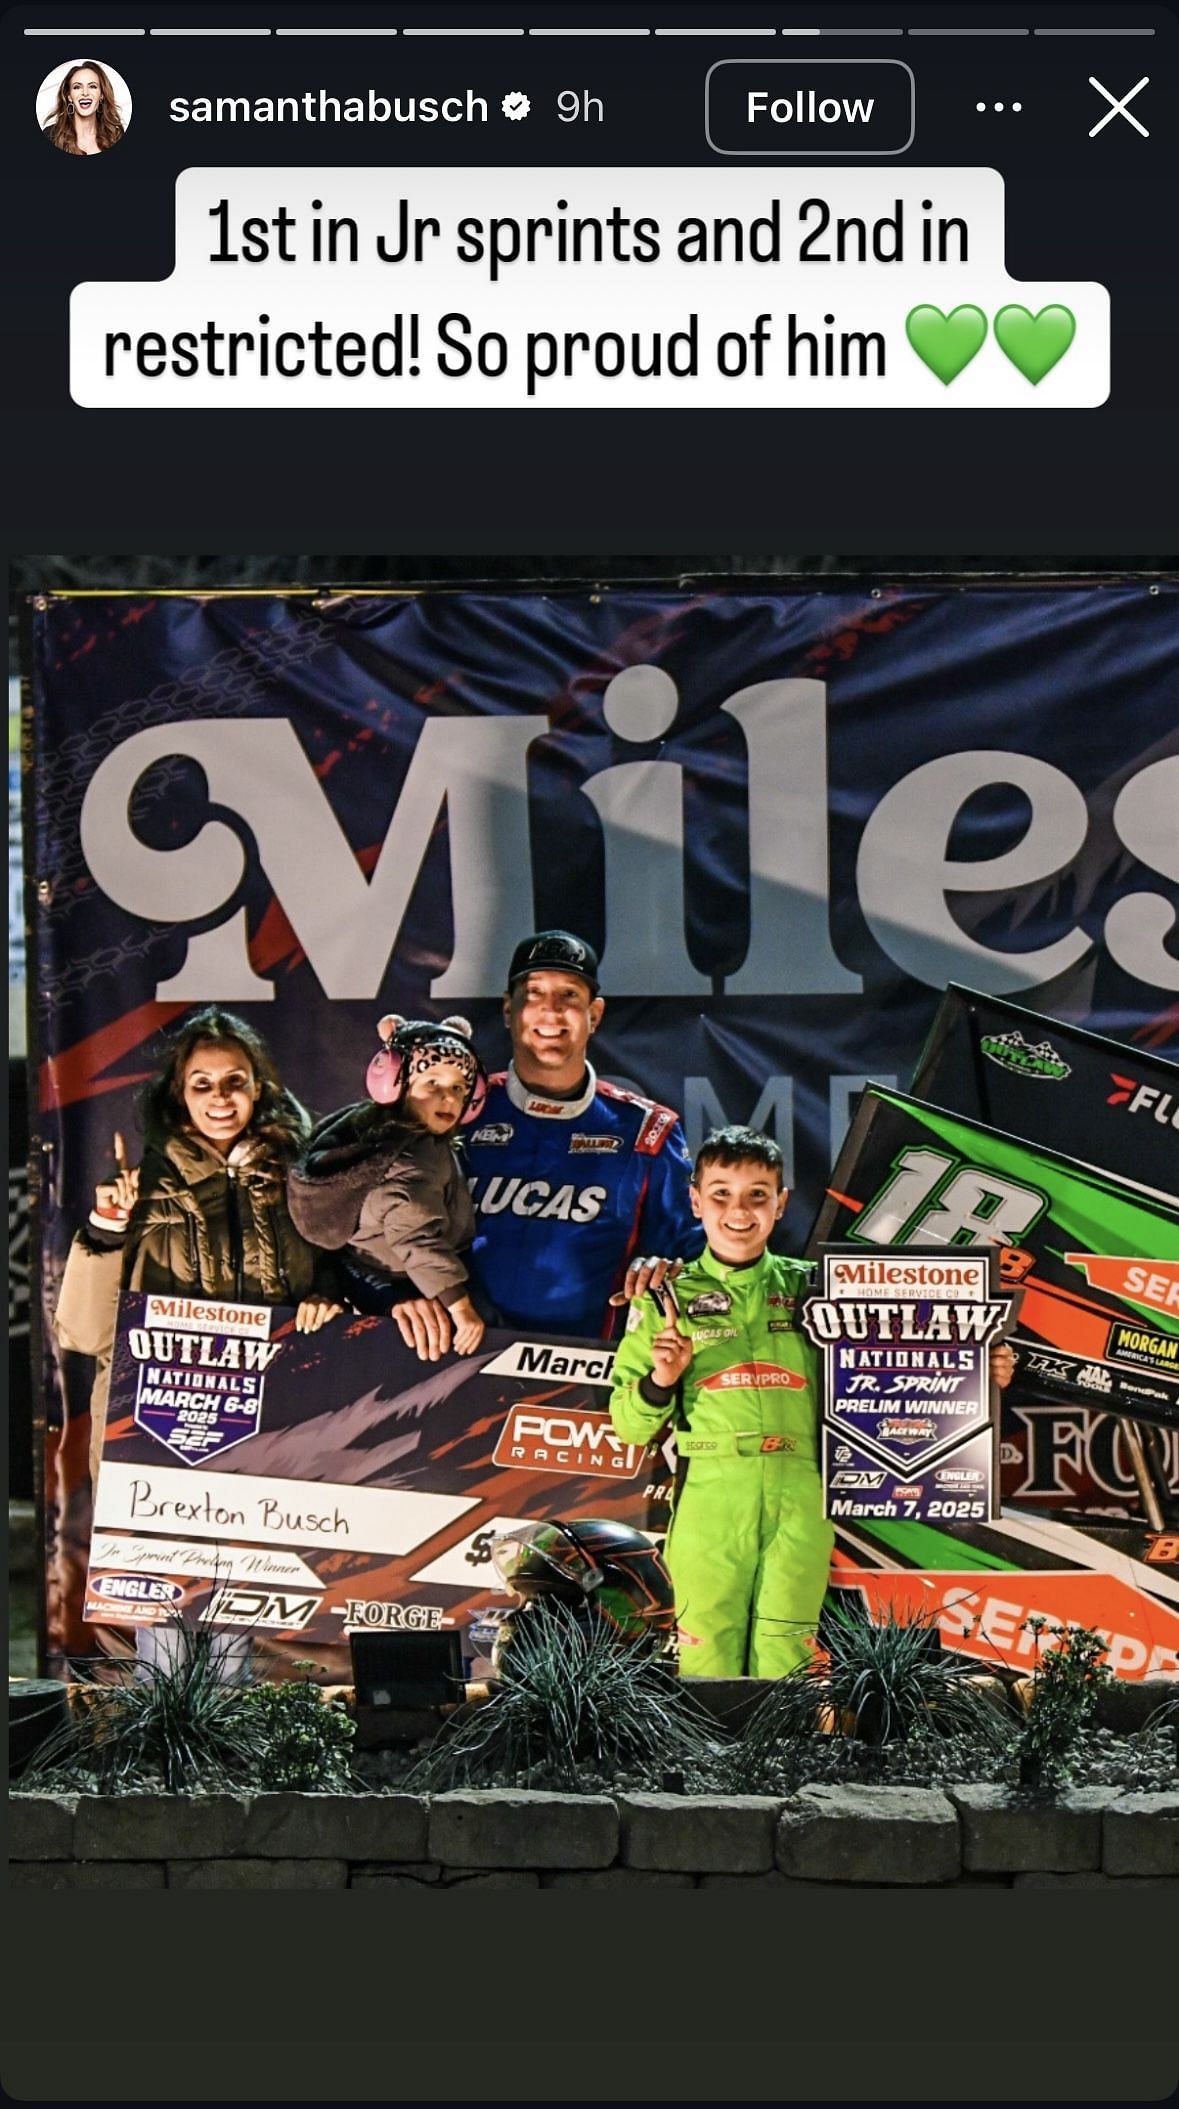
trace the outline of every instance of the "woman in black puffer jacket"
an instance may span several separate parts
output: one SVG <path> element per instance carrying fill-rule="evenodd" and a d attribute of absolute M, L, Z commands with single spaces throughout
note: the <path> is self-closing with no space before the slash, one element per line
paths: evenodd
<path fill-rule="evenodd" d="M 102 1451 L 119 1289 L 225 1297 L 297 1306 L 297 1328 L 312 1332 L 337 1312 L 332 1261 L 305 1241 L 292 1224 L 286 1200 L 286 1172 L 310 1131 L 310 1117 L 280 1082 L 268 1049 L 253 1028 L 232 1014 L 211 1006 L 188 1019 L 172 1040 L 167 1060 L 145 1094 L 145 1150 L 139 1168 L 126 1166 L 120 1138 L 116 1137 L 117 1175 L 96 1188 L 94 1211 L 70 1247 L 54 1327 L 60 1345 L 94 1357 L 98 1365 L 91 1403 L 91 1479 L 96 1481 Z"/>
<path fill-rule="evenodd" d="M 58 1342 L 97 1361 L 91 1400 L 91 1485 L 97 1484 L 104 1442 L 119 1291 L 127 1289 L 296 1306 L 297 1329 L 313 1332 L 342 1308 L 332 1295 L 333 1261 L 299 1236 L 286 1203 L 286 1171 L 310 1131 L 310 1117 L 282 1085 L 262 1037 L 235 1015 L 210 1006 L 188 1019 L 171 1041 L 167 1059 L 145 1094 L 145 1151 L 139 1168 L 127 1166 L 121 1137 L 115 1136 L 117 1174 L 96 1188 L 94 1210 L 70 1248 L 54 1322 Z M 140 1626 L 135 1633 L 139 1662 L 170 1667 L 179 1643 L 174 1631 Z M 248 1674 L 252 1652 L 248 1637 L 218 1635 L 219 1676 L 232 1681 Z"/>

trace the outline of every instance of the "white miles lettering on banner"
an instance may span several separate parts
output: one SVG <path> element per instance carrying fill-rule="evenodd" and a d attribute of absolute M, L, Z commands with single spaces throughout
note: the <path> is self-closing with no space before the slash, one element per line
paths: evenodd
<path fill-rule="evenodd" d="M 160 761 L 187 757 L 204 770 L 210 801 L 241 821 L 313 972 L 332 1001 L 377 997 L 441 816 L 446 811 L 453 944 L 449 963 L 429 984 L 432 999 L 496 997 L 519 930 L 531 926 L 537 889 L 530 810 L 529 750 L 553 730 L 546 714 L 429 719 L 422 727 L 371 878 L 362 869 L 291 721 L 282 718 L 184 719 L 135 731 L 101 760 L 83 798 L 79 834 L 92 878 L 117 906 L 152 923 L 194 927 L 175 971 L 155 986 L 157 1001 L 272 1000 L 277 984 L 253 966 L 243 916 L 233 908 L 247 865 L 246 843 L 221 822 L 198 829 L 182 848 L 158 848 L 139 839 L 132 814 L 139 780 Z M 1005 949 L 970 934 L 953 910 L 952 897 L 1026 888 L 1061 872 L 1084 854 L 1091 824 L 1084 796 L 1061 767 L 1015 749 L 986 749 L 933 758 L 893 782 L 865 821 L 854 875 L 859 909 L 883 955 L 916 980 L 939 989 L 955 978 L 994 995 L 1032 989 L 1092 956 L 1100 938 L 1118 966 L 1158 990 L 1179 990 L 1179 962 L 1166 948 L 1150 871 L 1179 881 L 1172 818 L 1179 800 L 1179 757 L 1148 760 L 1121 784 L 1108 821 L 1131 860 L 1100 934 L 1074 927 L 1032 950 Z M 858 993 L 864 982 L 836 956 L 831 940 L 827 683 L 793 676 L 754 684 L 719 703 L 726 731 L 738 725 L 748 754 L 748 949 L 723 983 L 729 995 Z M 630 812 L 637 794 L 651 816 L 643 848 L 681 866 L 687 908 L 698 877 L 685 851 L 679 764 L 670 760 L 615 763 L 583 778 L 579 789 L 596 809 L 602 833 L 605 901 L 625 900 L 627 912 L 610 918 L 609 975 L 612 996 L 701 995 L 711 988 L 678 934 L 666 932 L 639 878 Z M 1028 800 L 1029 817 L 1019 845 L 997 858 L 949 859 L 944 848 L 965 805 L 989 786 L 1008 784 Z M 541 1213 L 555 1193 L 536 1194 L 519 1212 Z M 593 1190 L 568 1196 L 571 1219 Z M 663 779 L 675 798 L 654 796 Z"/>

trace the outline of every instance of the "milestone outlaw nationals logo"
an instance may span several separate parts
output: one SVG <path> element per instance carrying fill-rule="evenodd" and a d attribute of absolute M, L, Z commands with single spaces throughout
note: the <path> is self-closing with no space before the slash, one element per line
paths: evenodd
<path fill-rule="evenodd" d="M 865 1518 L 910 1522 L 943 1519 L 946 1499 L 934 1471 L 951 1461 L 971 1491 L 971 1519 L 984 1520 L 990 1510 L 993 1436 L 988 1347 L 1011 1319 L 1011 1299 L 993 1291 L 999 1276 L 994 1253 L 896 1246 L 876 1256 L 830 1247 L 822 1254 L 822 1291 L 803 1300 L 802 1327 L 823 1354 L 822 1463 L 828 1516 L 835 1520 Z M 872 1473 L 897 1476 L 892 1495 L 872 1483 Z"/>
<path fill-rule="evenodd" d="M 624 1443 L 614 1431 L 608 1414 L 591 1410 L 559 1411 L 533 1405 L 518 1405 L 509 1413 L 492 1454 L 495 1465 L 516 1470 L 534 1469 L 565 1474 L 576 1472 L 599 1478 L 626 1480 L 636 1477 L 643 1461 L 644 1446 Z"/>
<path fill-rule="evenodd" d="M 979 1044 L 984 1055 L 1009 1072 L 1040 1080 L 1063 1081 L 1072 1073 L 1071 1067 L 1055 1050 L 1047 1038 L 1036 1044 L 1026 1043 L 1018 1029 L 1008 1033 L 982 1035 Z"/>
<path fill-rule="evenodd" d="M 134 1422 L 188 1465 L 199 1465 L 255 1435 L 261 1426 L 266 1373 L 282 1352 L 282 1343 L 269 1340 L 272 1315 L 270 1307 L 220 1300 L 147 1294 L 141 1324 L 128 1327 L 125 1342 L 136 1372 Z"/>

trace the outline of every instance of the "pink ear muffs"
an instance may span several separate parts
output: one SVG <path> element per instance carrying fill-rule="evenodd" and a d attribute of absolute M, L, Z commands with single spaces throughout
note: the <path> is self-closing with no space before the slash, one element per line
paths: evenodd
<path fill-rule="evenodd" d="M 382 1104 L 396 1104 L 404 1087 L 405 1058 L 409 1047 L 397 1037 L 407 1021 L 394 1014 L 381 1018 L 378 1029 L 384 1044 L 368 1065 L 365 1087 L 371 1099 Z M 479 1118 L 486 1100 L 488 1086 L 485 1072 L 476 1057 L 476 1074 L 474 1086 L 460 1122 L 460 1126 L 467 1126 Z M 446 1020 L 438 1030 L 449 1031 L 456 1040 L 470 1034 L 466 1021 Z"/>
<path fill-rule="evenodd" d="M 404 1068 L 404 1056 L 400 1049 L 382 1048 L 371 1060 L 366 1073 L 366 1087 L 369 1097 L 378 1103 L 387 1104 L 395 1103 L 399 1095 Z"/>
<path fill-rule="evenodd" d="M 393 1104 L 398 1099 L 403 1083 L 405 1049 L 397 1043 L 396 1034 L 408 1021 L 396 1014 L 385 1014 L 378 1023 L 378 1033 L 382 1043 L 381 1050 L 371 1059 L 366 1076 L 366 1088 L 370 1097 L 378 1103 Z"/>

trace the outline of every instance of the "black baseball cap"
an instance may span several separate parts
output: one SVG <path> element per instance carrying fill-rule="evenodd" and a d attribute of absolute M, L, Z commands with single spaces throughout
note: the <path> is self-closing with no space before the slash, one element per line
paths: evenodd
<path fill-rule="evenodd" d="M 599 993 L 598 958 L 592 946 L 574 934 L 563 930 L 549 930 L 534 934 L 518 943 L 512 955 L 508 977 L 509 989 L 521 978 L 535 971 L 564 971 L 574 973 L 587 982 L 594 997 Z"/>

